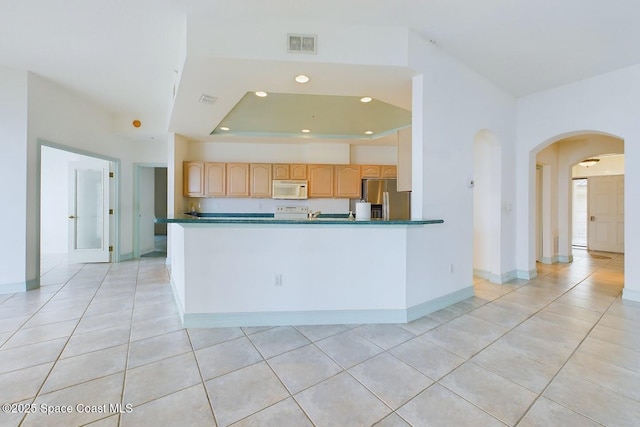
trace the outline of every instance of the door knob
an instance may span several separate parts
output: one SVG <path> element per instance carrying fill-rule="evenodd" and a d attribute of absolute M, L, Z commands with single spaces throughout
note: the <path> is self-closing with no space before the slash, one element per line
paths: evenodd
<path fill-rule="evenodd" d="M 596 217 L 592 215 L 591 217 L 590 215 L 590 221 L 592 222 L 596 221 Z"/>
<path fill-rule="evenodd" d="M 74 219 L 77 218 L 73 215 L 69 215 L 68 219 L 69 218 L 70 219 Z"/>

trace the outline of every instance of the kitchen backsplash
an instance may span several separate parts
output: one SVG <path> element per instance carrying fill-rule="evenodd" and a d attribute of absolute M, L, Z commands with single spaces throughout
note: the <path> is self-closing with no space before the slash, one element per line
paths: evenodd
<path fill-rule="evenodd" d="M 287 206 L 306 206 L 315 211 L 320 211 L 323 213 L 349 213 L 349 199 L 324 199 L 290 200 L 259 199 L 245 198 L 185 198 L 185 212 L 189 211 L 192 205 L 201 212 L 208 212 L 215 213 L 224 212 L 229 213 L 233 212 L 252 213 L 274 213 L 276 206 L 286 205 Z"/>

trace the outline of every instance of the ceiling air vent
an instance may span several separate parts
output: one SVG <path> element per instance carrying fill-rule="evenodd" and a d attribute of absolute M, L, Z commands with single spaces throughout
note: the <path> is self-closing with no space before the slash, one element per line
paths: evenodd
<path fill-rule="evenodd" d="M 293 34 L 288 34 L 288 53 L 296 53 L 317 54 L 317 35 Z"/>

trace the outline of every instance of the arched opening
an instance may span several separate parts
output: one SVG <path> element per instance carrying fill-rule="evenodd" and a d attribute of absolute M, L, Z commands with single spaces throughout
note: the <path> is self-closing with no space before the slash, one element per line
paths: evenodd
<path fill-rule="evenodd" d="M 573 258 L 573 217 L 581 214 L 573 209 L 574 199 L 580 202 L 574 190 L 574 178 L 585 178 L 585 170 L 590 168 L 579 166 L 580 162 L 588 158 L 603 159 L 613 154 L 624 154 L 624 141 L 618 137 L 595 132 L 581 132 L 558 136 L 532 151 L 536 165 L 535 174 L 531 179 L 536 179 L 536 204 L 531 208 L 536 210 L 531 216 L 536 223 L 530 224 L 535 230 L 536 249 L 535 253 L 536 261 L 545 264 L 551 264 L 559 262 L 571 262 Z M 607 175 L 608 161 L 603 160 L 599 170 L 603 175 Z M 609 233 L 617 233 L 617 237 L 622 238 L 623 232 L 614 226 Z M 612 191 L 610 186 L 601 190 L 603 196 Z M 584 226 L 590 230 L 595 227 L 595 220 Z M 620 169 L 608 172 L 613 175 L 620 175 Z M 589 212 L 591 207 L 582 206 L 582 210 Z M 623 177 L 618 176 L 618 181 L 624 181 Z M 596 171 L 592 170 L 588 175 Z"/>

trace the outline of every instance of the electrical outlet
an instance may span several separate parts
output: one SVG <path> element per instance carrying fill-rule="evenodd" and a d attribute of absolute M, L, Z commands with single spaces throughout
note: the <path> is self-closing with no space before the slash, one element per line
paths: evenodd
<path fill-rule="evenodd" d="M 282 285 L 282 274 L 280 273 L 276 273 L 278 274 L 274 274 L 274 286 L 279 287 L 283 286 Z"/>

